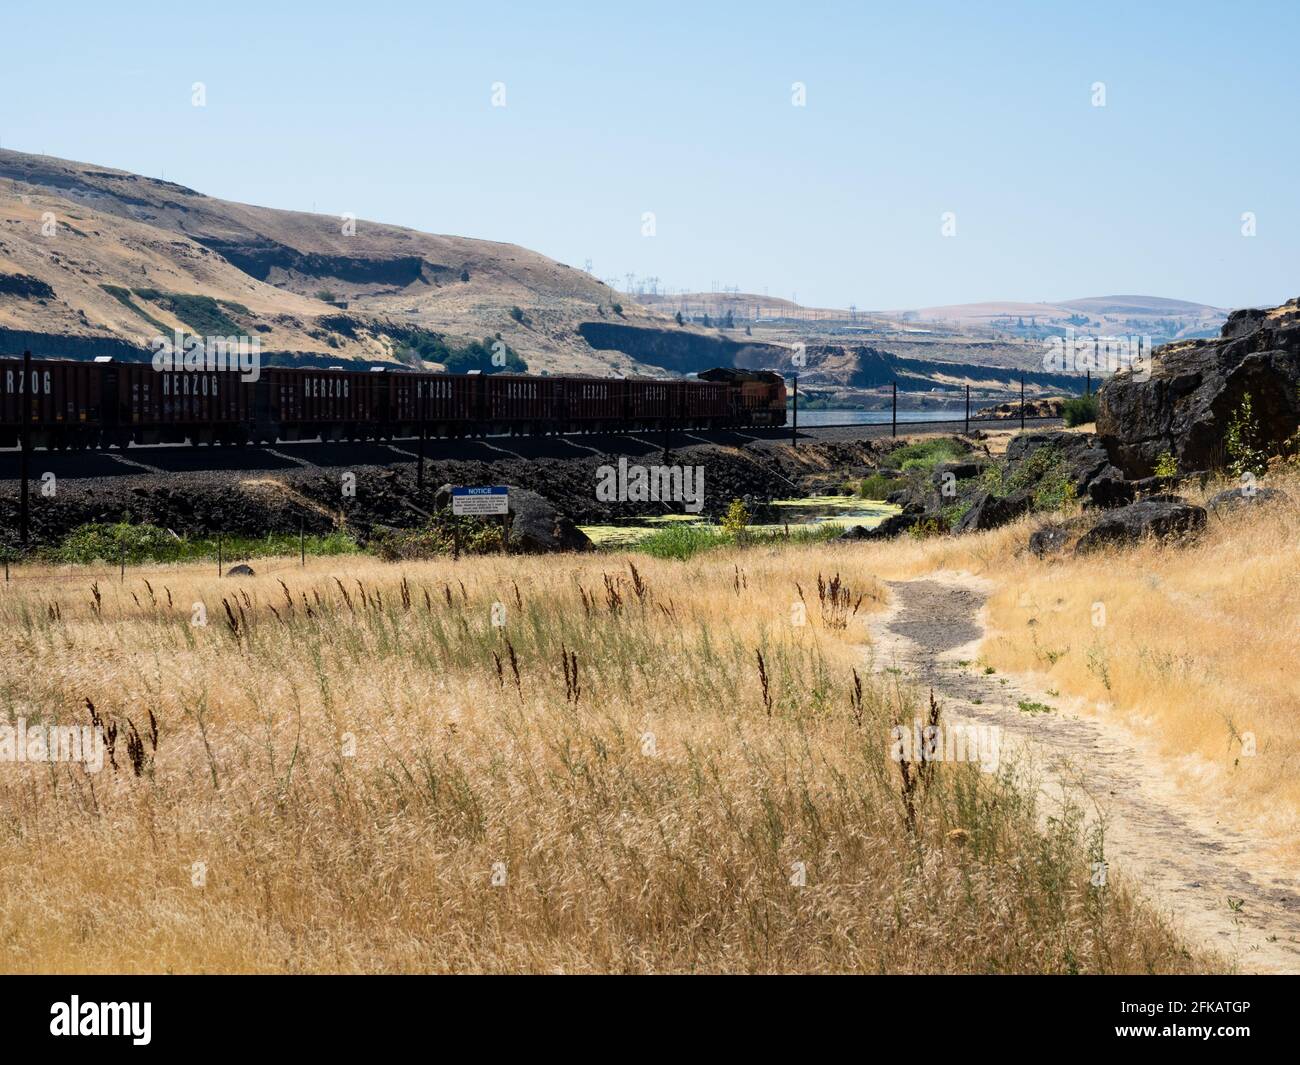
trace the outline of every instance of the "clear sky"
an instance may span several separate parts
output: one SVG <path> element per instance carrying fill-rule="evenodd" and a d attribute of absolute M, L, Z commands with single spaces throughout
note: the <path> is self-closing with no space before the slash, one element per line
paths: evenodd
<path fill-rule="evenodd" d="M 675 290 L 730 285 L 819 305 L 885 309 L 996 299 L 1046 300 L 1121 293 L 1160 295 L 1228 306 L 1272 304 L 1299 294 L 1300 66 L 1295 57 L 1300 3 L 764 3 L 588 4 L 499 0 L 346 3 L 34 3 L 6 0 L 0 19 L 6 44 L 0 70 L 0 145 L 143 172 L 233 200 L 369 218 L 434 231 L 519 243 L 608 279 L 633 273 Z M 1255 213 L 1256 237 L 1242 236 L 1242 213 Z M 806 85 L 806 107 L 792 106 L 792 83 Z M 205 84 L 206 107 L 191 106 L 193 83 Z M 944 212 L 955 214 L 955 236 L 940 235 Z M 655 213 L 655 236 L 642 236 L 643 212 Z M 505 107 L 491 105 L 496 82 L 505 84 Z M 1105 107 L 1093 106 L 1095 82 L 1105 83 Z"/>

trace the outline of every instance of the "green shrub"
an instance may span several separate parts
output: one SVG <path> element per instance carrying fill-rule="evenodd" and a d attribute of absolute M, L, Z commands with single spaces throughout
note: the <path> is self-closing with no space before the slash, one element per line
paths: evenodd
<path fill-rule="evenodd" d="M 968 450 L 956 441 L 946 438 L 933 438 L 902 446 L 889 453 L 889 462 L 903 471 L 918 470 L 930 472 L 940 463 L 955 460 L 968 454 Z"/>
<path fill-rule="evenodd" d="M 862 479 L 857 485 L 855 494 L 864 499 L 881 501 L 886 499 L 890 494 L 903 488 L 906 484 L 906 480 L 902 478 L 890 478 L 876 473 Z"/>
<path fill-rule="evenodd" d="M 1074 427 L 1095 422 L 1097 417 L 1097 399 L 1095 395 L 1089 395 L 1072 398 L 1066 401 L 1063 407 L 1063 414 L 1064 422 L 1067 427 Z"/>

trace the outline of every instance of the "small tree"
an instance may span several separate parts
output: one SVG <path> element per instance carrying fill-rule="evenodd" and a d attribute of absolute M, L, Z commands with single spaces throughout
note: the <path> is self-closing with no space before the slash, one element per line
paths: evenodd
<path fill-rule="evenodd" d="M 470 276 L 469 272 L 467 268 L 463 268 L 461 272 L 460 277 L 461 282 L 467 282 L 470 280 Z"/>
<path fill-rule="evenodd" d="M 1251 395 L 1248 391 L 1243 396 L 1240 404 L 1230 419 L 1225 439 L 1225 449 L 1230 460 L 1229 469 L 1237 478 L 1247 473 L 1260 475 L 1266 472 L 1268 455 L 1261 437 L 1257 420 L 1254 415 Z"/>
<path fill-rule="evenodd" d="M 721 521 L 721 525 L 723 532 L 737 540 L 743 539 L 751 519 L 750 514 L 741 499 L 733 499 Z"/>

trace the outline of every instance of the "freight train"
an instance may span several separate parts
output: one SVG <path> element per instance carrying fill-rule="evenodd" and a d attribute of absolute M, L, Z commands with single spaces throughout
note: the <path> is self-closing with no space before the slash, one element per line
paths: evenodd
<path fill-rule="evenodd" d="M 368 370 L 264 367 L 255 380 L 244 380 L 238 369 L 158 371 L 149 363 L 33 359 L 26 374 L 22 359 L 0 358 L 0 446 L 17 446 L 26 414 L 31 446 L 58 449 L 126 447 L 132 444 L 180 443 L 237 445 L 317 438 L 327 441 L 381 440 L 417 436 L 437 437 L 773 426 L 786 424 L 786 389 L 782 376 L 769 371 L 722 368 L 702 372 L 693 380 L 425 373 L 385 368 Z"/>

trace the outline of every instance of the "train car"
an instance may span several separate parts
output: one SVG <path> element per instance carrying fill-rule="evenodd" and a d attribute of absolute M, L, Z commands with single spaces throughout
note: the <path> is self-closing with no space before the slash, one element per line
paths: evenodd
<path fill-rule="evenodd" d="M 561 420 L 562 378 L 499 374 L 478 378 L 483 398 L 482 414 L 483 430 L 489 432 L 538 434 L 555 431 Z"/>
<path fill-rule="evenodd" d="M 626 427 L 626 382 L 622 379 L 568 377 L 556 379 L 560 384 L 557 422 L 561 431 L 576 432 L 602 432 L 615 431 Z"/>
<path fill-rule="evenodd" d="M 625 417 L 632 428 L 648 429 L 658 427 L 670 421 L 677 421 L 680 417 L 682 402 L 682 382 L 650 379 L 630 379 L 625 382 Z"/>
<path fill-rule="evenodd" d="M 704 429 L 720 427 L 729 424 L 730 412 L 730 394 L 728 385 L 718 382 L 703 381 L 684 389 L 682 417 L 683 424 L 687 427 Z"/>
<path fill-rule="evenodd" d="M 173 443 L 247 443 L 254 409 L 254 384 L 242 380 L 238 370 L 157 370 L 149 363 L 98 363 L 102 390 L 114 399 L 103 420 L 101 442 L 106 445 Z"/>
<path fill-rule="evenodd" d="M 254 433 L 257 439 L 266 441 L 322 438 L 331 441 L 375 438 L 391 434 L 389 385 L 385 374 L 340 369 L 270 368 L 263 370 L 256 386 L 258 400 Z"/>
<path fill-rule="evenodd" d="M 387 414 L 397 436 L 414 436 L 422 433 L 436 437 L 458 437 L 473 434 L 479 419 L 479 379 L 477 375 L 426 373 L 385 372 L 382 376 L 388 395 Z"/>
<path fill-rule="evenodd" d="M 32 447 L 54 448 L 94 446 L 99 440 L 104 419 L 104 396 L 101 364 L 60 360 L 32 360 L 29 376 L 25 374 L 22 359 L 0 359 L 0 446 L 16 446 L 25 414 L 29 425 Z"/>

